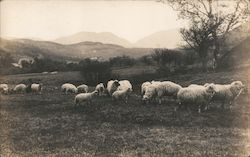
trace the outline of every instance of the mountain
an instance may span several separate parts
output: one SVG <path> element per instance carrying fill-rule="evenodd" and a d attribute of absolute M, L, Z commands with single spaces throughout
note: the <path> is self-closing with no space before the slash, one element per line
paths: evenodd
<path fill-rule="evenodd" d="M 80 32 L 72 35 L 59 38 L 55 40 L 54 41 L 61 44 L 74 44 L 86 41 L 99 42 L 103 43 L 110 44 L 120 45 L 124 47 L 151 48 L 176 48 L 180 42 L 181 40 L 181 36 L 179 32 L 179 29 L 174 29 L 170 30 L 167 30 L 154 33 L 139 40 L 135 43 L 131 43 L 125 39 L 119 37 L 111 33 L 107 32 L 96 33 L 92 32 Z"/>
<path fill-rule="evenodd" d="M 94 32 L 81 32 L 68 36 L 62 37 L 55 40 L 53 41 L 62 44 L 73 44 L 82 42 L 87 41 L 96 42 L 100 42 L 106 44 L 111 44 L 120 45 L 126 47 L 131 47 L 131 43 L 125 39 L 119 37 L 111 33 L 107 32 L 96 33 Z"/>
<path fill-rule="evenodd" d="M 64 45 L 53 42 L 47 41 L 36 41 L 28 39 L 19 39 L 11 40 L 1 39 L 0 49 L 4 52 L 9 52 L 13 56 L 16 61 L 23 57 L 48 57 L 55 60 L 78 61 L 88 57 L 99 57 L 105 60 L 116 56 L 127 55 L 134 58 L 140 57 L 144 55 L 152 53 L 152 49 L 144 48 L 125 48 L 121 46 L 112 44 L 105 44 L 98 42 L 82 42 L 75 44 Z"/>
<path fill-rule="evenodd" d="M 167 48 L 171 49 L 176 48 L 178 47 L 182 40 L 181 38 L 181 34 L 179 33 L 179 29 L 170 29 L 172 30 L 161 31 L 157 32 L 145 37 L 144 38 L 137 41 L 134 45 L 135 47 L 154 48 Z"/>

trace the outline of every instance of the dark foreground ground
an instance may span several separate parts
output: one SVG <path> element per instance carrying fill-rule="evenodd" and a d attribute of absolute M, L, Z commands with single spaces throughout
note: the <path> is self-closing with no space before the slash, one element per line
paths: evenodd
<path fill-rule="evenodd" d="M 73 105 L 74 95 L 64 95 L 57 88 L 62 81 L 73 81 L 69 79 L 72 75 L 68 73 L 61 73 L 61 74 L 50 76 L 24 75 L 10 76 L 1 78 L 1 82 L 8 82 L 14 84 L 30 77 L 37 79 L 45 84 L 45 89 L 42 94 L 22 94 L 2 95 L 0 102 L 0 157 L 15 156 L 56 156 L 60 157 L 69 156 L 105 156 L 110 157 L 114 156 L 131 157 L 176 156 L 180 157 L 187 156 L 228 157 L 232 156 L 239 157 L 245 157 L 250 156 L 250 105 L 249 94 L 244 94 L 239 97 L 231 111 L 218 108 L 218 104 L 214 104 L 209 111 L 199 114 L 195 110 L 190 113 L 184 110 L 174 113 L 174 106 L 177 104 L 172 100 L 167 100 L 163 105 L 153 104 L 145 105 L 141 103 L 139 93 L 138 87 L 135 87 L 135 91 L 127 104 L 120 102 L 112 102 L 110 98 L 105 96 L 96 98 L 92 105 L 83 105 L 74 110 Z M 236 73 L 230 72 L 178 76 L 167 78 L 185 86 L 192 83 L 201 83 L 208 82 L 225 83 L 230 82 L 235 79 L 241 80 L 248 85 L 250 73 L 245 71 Z M 74 81 L 79 81 L 78 75 L 74 75 L 76 79 Z"/>

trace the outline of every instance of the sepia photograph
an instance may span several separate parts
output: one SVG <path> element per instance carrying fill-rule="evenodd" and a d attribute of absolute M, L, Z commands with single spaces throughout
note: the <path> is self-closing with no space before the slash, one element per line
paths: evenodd
<path fill-rule="evenodd" d="M 0 0 L 0 157 L 250 157 L 250 21 L 250 0 Z"/>

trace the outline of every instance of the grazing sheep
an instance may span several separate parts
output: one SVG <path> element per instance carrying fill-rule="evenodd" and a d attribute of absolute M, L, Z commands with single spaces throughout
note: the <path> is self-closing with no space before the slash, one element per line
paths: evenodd
<path fill-rule="evenodd" d="M 103 95 L 104 93 L 105 88 L 103 83 L 99 83 L 96 87 L 95 90 L 98 91 L 98 95 Z"/>
<path fill-rule="evenodd" d="M 26 91 L 27 86 L 24 84 L 19 84 L 15 86 L 13 90 L 15 93 L 25 93 Z"/>
<path fill-rule="evenodd" d="M 88 91 L 88 86 L 84 84 L 77 86 L 78 93 L 87 93 Z"/>
<path fill-rule="evenodd" d="M 143 96 L 145 93 L 147 86 L 151 85 L 151 83 L 147 81 L 148 82 L 144 82 L 141 86 L 141 95 Z"/>
<path fill-rule="evenodd" d="M 97 92 L 96 90 L 90 93 L 81 93 L 76 95 L 75 98 L 75 106 L 80 105 L 80 103 L 84 102 L 88 102 L 86 103 L 91 104 L 93 97 L 97 95 L 98 94 L 98 90 Z"/>
<path fill-rule="evenodd" d="M 216 91 L 215 85 L 214 84 L 210 84 L 206 87 L 191 87 L 181 88 L 177 94 L 177 99 L 179 103 L 179 107 L 183 106 L 185 104 L 183 103 L 190 104 L 198 105 L 198 110 L 200 114 L 202 105 L 206 105 L 205 106 L 210 102 Z"/>
<path fill-rule="evenodd" d="M 38 84 L 37 83 L 33 83 L 32 85 L 31 83 L 31 91 L 34 92 L 40 92 L 41 94 L 42 88 L 42 83 Z"/>
<path fill-rule="evenodd" d="M 119 83 L 120 84 L 117 89 L 118 90 L 122 90 L 129 89 L 128 91 L 130 94 L 133 90 L 132 87 L 132 83 L 131 85 L 130 81 L 126 80 L 123 80 L 119 81 Z"/>
<path fill-rule="evenodd" d="M 7 94 L 8 94 L 9 89 L 7 84 L 0 84 L 0 93 Z"/>
<path fill-rule="evenodd" d="M 126 88 L 121 90 L 116 90 L 112 95 L 112 99 L 115 100 L 122 100 L 126 103 L 127 103 L 130 90 L 130 88 Z"/>
<path fill-rule="evenodd" d="M 73 93 L 77 93 L 78 90 L 77 89 L 75 85 L 68 83 L 66 83 L 62 85 L 61 88 L 62 92 L 65 92 L 65 94 L 68 94 L 68 92 Z"/>
<path fill-rule="evenodd" d="M 230 109 L 233 102 L 234 101 L 237 99 L 245 87 L 241 81 L 235 81 L 230 84 L 224 84 L 226 85 L 219 84 L 215 84 L 216 91 L 214 97 L 213 96 L 212 101 L 218 101 L 222 102 L 222 103 L 221 107 L 224 108 L 224 104 L 226 103 L 229 104 Z M 204 85 L 206 86 L 209 84 Z"/>
<path fill-rule="evenodd" d="M 118 80 L 110 80 L 109 82 L 108 80 L 107 87 L 107 91 L 110 96 L 112 96 L 113 92 L 116 91 L 118 86 L 120 85 Z"/>
<path fill-rule="evenodd" d="M 142 101 L 146 102 L 147 104 L 150 100 L 151 101 L 156 98 L 157 94 L 157 89 L 159 88 L 158 85 L 160 84 L 151 83 L 153 84 L 149 84 L 151 85 L 146 86 L 144 95 L 143 96 Z"/>
<path fill-rule="evenodd" d="M 159 100 L 160 105 L 161 103 L 162 100 L 161 100 L 163 96 L 171 96 L 175 98 L 175 99 L 177 98 L 177 94 L 178 92 L 182 87 L 179 85 L 173 82 L 169 81 L 163 81 L 163 82 L 156 84 L 158 85 L 157 92 L 157 97 Z"/>

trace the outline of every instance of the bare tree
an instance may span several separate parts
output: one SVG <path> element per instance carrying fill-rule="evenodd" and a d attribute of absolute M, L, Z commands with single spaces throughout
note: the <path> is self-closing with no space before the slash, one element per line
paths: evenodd
<path fill-rule="evenodd" d="M 214 60 L 215 60 L 215 67 L 218 63 L 228 52 L 221 49 L 224 42 L 227 34 L 232 30 L 240 25 L 246 21 L 249 15 L 249 6 L 250 0 L 232 0 L 228 1 L 218 0 L 162 0 L 162 2 L 168 2 L 174 10 L 178 11 L 179 18 L 188 20 L 190 25 L 189 28 L 183 29 L 181 31 L 183 39 L 187 42 L 189 46 L 197 52 L 201 58 L 204 69 L 206 66 L 206 60 L 209 52 L 211 52 Z"/>

